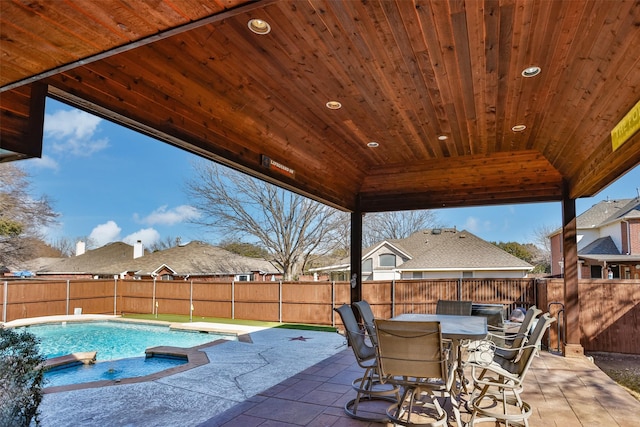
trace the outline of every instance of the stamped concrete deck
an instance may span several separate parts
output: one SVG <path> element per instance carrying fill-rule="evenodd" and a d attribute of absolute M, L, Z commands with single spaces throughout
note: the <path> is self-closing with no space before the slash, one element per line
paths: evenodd
<path fill-rule="evenodd" d="M 522 398 L 533 406 L 533 413 L 529 421 L 531 427 L 559 426 L 564 427 L 584 426 L 603 427 L 637 427 L 640 423 L 640 402 L 613 381 L 586 358 L 567 358 L 543 352 L 534 362 L 526 380 Z M 317 364 L 271 388 L 252 397 L 222 414 L 202 423 L 199 427 L 232 426 L 314 426 L 378 426 L 386 424 L 364 422 L 349 418 L 343 411 L 343 404 L 355 395 L 350 386 L 351 380 L 361 375 L 362 371 L 356 363 L 351 351 L 347 349 Z M 469 420 L 469 413 L 462 412 L 463 421 Z"/>

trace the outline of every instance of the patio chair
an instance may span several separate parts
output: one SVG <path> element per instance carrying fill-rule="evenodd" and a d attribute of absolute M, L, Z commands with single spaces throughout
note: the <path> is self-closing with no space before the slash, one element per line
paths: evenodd
<path fill-rule="evenodd" d="M 354 307 L 361 317 L 362 323 L 370 339 L 373 346 L 377 346 L 377 340 L 375 327 L 374 320 L 374 315 L 370 305 L 367 301 L 362 300 L 352 303 L 352 307 Z"/>
<path fill-rule="evenodd" d="M 381 380 L 403 388 L 403 396 L 386 410 L 391 423 L 407 426 L 417 425 L 434 427 L 448 425 L 448 416 L 439 401 L 437 395 L 448 396 L 451 400 L 458 426 L 462 425 L 457 401 L 452 389 L 457 365 L 451 346 L 443 343 L 440 322 L 401 321 L 376 319 L 375 323 L 378 341 L 377 351 L 379 372 Z"/>
<path fill-rule="evenodd" d="M 535 319 L 543 312 L 534 305 L 529 308 L 526 313 L 524 319 L 516 333 L 510 333 L 504 328 L 500 328 L 492 327 L 488 325 L 489 331 L 485 340 L 478 341 L 469 343 L 467 350 L 474 352 L 481 351 L 489 354 L 477 355 L 470 355 L 473 357 L 478 357 L 482 356 L 485 360 L 492 360 L 495 355 L 506 360 L 513 360 L 519 353 L 523 345 L 527 344 Z"/>
<path fill-rule="evenodd" d="M 383 384 L 380 380 L 378 369 L 375 347 L 367 344 L 364 330 L 360 329 L 353 311 L 349 305 L 344 304 L 340 307 L 334 309 L 340 316 L 345 329 L 345 335 L 359 366 L 365 370 L 363 376 L 352 380 L 352 387 L 356 392 L 356 397 L 345 403 L 344 410 L 350 417 L 361 420 L 386 423 L 388 420 L 386 416 L 359 406 L 362 402 L 381 401 L 395 402 L 399 397 L 399 388 L 392 384 Z"/>
<path fill-rule="evenodd" d="M 485 339 L 468 343 L 467 348 L 469 356 L 465 364 L 474 363 L 480 365 L 493 362 L 494 360 L 502 363 L 514 360 L 520 353 L 525 345 L 529 342 L 533 324 L 542 311 L 534 305 L 529 308 L 516 334 L 507 333 L 504 328 L 500 329 L 492 328 Z M 479 373 L 478 378 L 483 379 L 487 372 L 486 369 Z M 474 384 L 474 390 L 480 387 L 476 384 Z M 466 405 L 469 407 L 469 400 Z"/>
<path fill-rule="evenodd" d="M 502 329 L 500 334 L 497 333 L 498 330 L 493 329 L 489 331 L 489 336 L 498 338 L 503 340 L 504 345 L 502 348 L 497 347 L 495 351 L 496 355 L 508 360 L 513 360 L 517 355 L 523 345 L 527 343 L 533 323 L 543 311 L 539 309 L 534 305 L 527 310 L 525 317 L 518 330 L 515 334 L 511 334 Z"/>
<path fill-rule="evenodd" d="M 472 301 L 443 300 L 438 300 L 436 308 L 436 314 L 453 315 L 461 315 L 472 316 Z"/>
<path fill-rule="evenodd" d="M 531 405 L 521 399 L 520 395 L 523 389 L 523 382 L 536 354 L 544 334 L 555 319 L 545 312 L 538 321 L 526 345 L 522 346 L 518 354 L 514 359 L 510 360 L 497 356 L 490 361 L 479 359 L 471 360 L 468 364 L 471 368 L 471 376 L 474 383 L 474 390 L 468 402 L 473 410 L 468 426 L 472 427 L 480 423 L 486 422 L 503 423 L 507 426 L 512 425 L 527 425 L 532 410 Z M 475 397 L 476 390 L 480 390 L 479 394 Z"/>

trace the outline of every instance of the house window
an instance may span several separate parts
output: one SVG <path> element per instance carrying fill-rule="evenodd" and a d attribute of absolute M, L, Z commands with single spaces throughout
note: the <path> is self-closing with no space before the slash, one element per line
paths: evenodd
<path fill-rule="evenodd" d="M 373 270 L 373 262 L 372 258 L 367 258 L 362 264 L 362 271 L 365 272 L 372 272 Z"/>
<path fill-rule="evenodd" d="M 248 275 L 237 275 L 236 277 L 236 281 L 250 281 L 250 276 Z"/>
<path fill-rule="evenodd" d="M 473 278 L 473 271 L 463 271 L 462 274 L 462 278 Z"/>
<path fill-rule="evenodd" d="M 379 262 L 381 267 L 396 267 L 396 256 L 393 254 L 381 254 L 379 257 Z"/>
<path fill-rule="evenodd" d="M 415 279 L 422 279 L 422 272 L 413 272 L 412 278 Z"/>
<path fill-rule="evenodd" d="M 174 280 L 174 279 L 173 275 L 169 274 L 164 274 L 161 276 L 161 280 L 165 280 L 169 281 L 170 280 Z"/>

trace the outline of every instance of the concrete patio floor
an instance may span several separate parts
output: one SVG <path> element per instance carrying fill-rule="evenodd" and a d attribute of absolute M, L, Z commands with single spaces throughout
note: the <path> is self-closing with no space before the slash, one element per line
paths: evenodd
<path fill-rule="evenodd" d="M 252 427 L 319 426 L 379 426 L 387 423 L 372 423 L 354 420 L 343 412 L 344 403 L 356 396 L 350 385 L 362 372 L 344 338 L 336 333 L 269 328 L 260 330 L 245 331 L 252 337 L 248 342 L 233 341 L 200 349 L 205 353 L 209 363 L 169 376 L 159 376 L 149 381 L 47 393 L 40 407 L 42 427 L 87 426 L 131 426 L 140 427 L 163 426 L 199 427 L 230 426 Z M 615 426 L 634 427 L 640 425 L 640 402 L 618 385 L 586 358 L 566 358 L 543 351 L 534 361 L 526 379 L 523 397 L 534 408 L 529 423 L 531 427 Z M 471 416 L 463 410 L 463 422 Z"/>
<path fill-rule="evenodd" d="M 587 358 L 566 358 L 543 351 L 535 360 L 525 382 L 525 388 L 522 398 L 533 406 L 533 413 L 528 423 L 532 427 L 560 426 L 565 427 L 583 426 L 604 427 L 637 427 L 640 423 L 640 402 L 601 371 Z M 387 424 L 359 421 L 348 417 L 343 410 L 344 403 L 354 397 L 355 393 L 350 386 L 351 381 L 363 373 L 357 364 L 350 349 L 347 349 L 252 397 L 221 414 L 203 423 L 198 427 L 237 426 L 283 427 L 288 426 L 378 426 Z M 463 422 L 469 420 L 470 415 L 463 410 L 462 415 Z"/>

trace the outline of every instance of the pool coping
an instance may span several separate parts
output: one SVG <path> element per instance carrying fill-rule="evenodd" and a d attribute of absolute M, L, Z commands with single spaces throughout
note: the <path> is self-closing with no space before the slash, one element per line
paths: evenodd
<path fill-rule="evenodd" d="M 246 343 L 252 343 L 250 333 L 269 328 L 270 327 L 260 327 L 203 322 L 175 323 L 170 322 L 139 319 L 127 319 L 120 316 L 107 315 L 75 314 L 73 315 L 65 315 L 20 319 L 5 323 L 2 325 L 9 328 L 52 323 L 77 322 L 110 321 L 129 323 L 152 324 L 167 326 L 171 329 L 190 331 L 211 332 L 222 334 L 235 335 L 238 341 Z M 42 390 L 43 394 L 120 385 L 153 381 L 183 372 L 210 363 L 207 353 L 200 350 L 230 342 L 225 339 L 218 339 L 211 342 L 188 348 L 166 346 L 150 347 L 145 350 L 146 357 L 162 356 L 183 357 L 187 359 L 187 363 L 148 375 L 114 380 L 103 380 L 69 385 L 45 387 Z M 78 360 L 71 355 L 63 356 L 71 363 Z"/>

